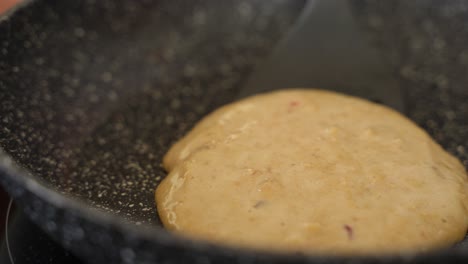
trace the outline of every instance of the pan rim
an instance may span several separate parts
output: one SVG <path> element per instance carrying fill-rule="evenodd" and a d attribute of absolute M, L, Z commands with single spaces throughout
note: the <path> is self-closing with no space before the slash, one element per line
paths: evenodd
<path fill-rule="evenodd" d="M 317 259 L 344 260 L 364 260 L 378 259 L 387 261 L 404 260 L 406 261 L 421 258 L 429 258 L 432 256 L 445 256 L 449 257 L 458 256 L 468 257 L 467 251 L 460 248 L 451 248 L 434 250 L 422 253 L 412 252 L 404 252 L 400 254 L 352 255 L 329 255 L 321 253 L 300 253 L 278 252 L 236 247 L 224 245 L 218 245 L 213 242 L 185 237 L 174 233 L 161 227 L 147 224 L 137 225 L 133 225 L 122 218 L 109 212 L 99 211 L 92 207 L 88 206 L 84 200 L 76 197 L 68 197 L 63 195 L 51 188 L 47 182 L 34 178 L 32 173 L 19 165 L 0 147 L 0 175 L 7 178 L 23 188 L 27 191 L 36 195 L 42 200 L 55 207 L 66 211 L 75 213 L 77 217 L 102 227 L 106 226 L 111 228 L 122 234 L 133 234 L 133 237 L 139 240 L 160 244 L 166 246 L 175 247 L 186 250 L 191 250 L 201 252 L 216 252 L 220 255 L 246 257 L 256 257 L 295 260 Z M 18 198 L 18 195 L 7 188 L 7 190 L 13 198 Z"/>

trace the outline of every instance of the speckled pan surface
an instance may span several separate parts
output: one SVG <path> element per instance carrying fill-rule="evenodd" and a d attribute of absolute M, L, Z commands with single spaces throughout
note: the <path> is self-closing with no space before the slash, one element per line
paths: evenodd
<path fill-rule="evenodd" d="M 301 0 L 286 5 L 283 1 L 276 1 L 270 5 L 257 1 L 238 2 L 232 1 L 217 5 L 209 1 L 186 2 L 158 1 L 40 1 L 21 11 L 10 21 L 5 22 L 2 29 L 2 89 L 9 89 L 2 95 L 2 147 L 22 165 L 60 192 L 86 201 L 92 206 L 117 214 L 136 223 L 156 223 L 152 193 L 158 180 L 164 173 L 160 166 L 160 157 L 170 144 L 207 111 L 229 100 L 235 93 L 236 86 L 259 58 L 265 56 L 279 36 L 292 22 L 300 10 Z"/>
<path fill-rule="evenodd" d="M 256 262 L 285 263 L 342 263 L 343 259 L 300 256 L 278 256 L 270 254 L 230 249 L 179 239 L 160 229 L 153 200 L 153 190 L 164 173 L 160 165 L 161 157 L 169 146 L 205 113 L 235 98 L 242 82 L 261 58 L 265 57 L 298 16 L 304 2 L 283 0 L 267 1 L 256 0 L 242 1 L 134 1 L 88 0 L 72 1 L 44 0 L 34 1 L 3 20 L 0 29 L 0 181 L 24 206 L 29 216 L 56 239 L 82 257 L 97 263 L 191 263 L 249 263 Z M 372 1 L 352 1 L 356 14 L 362 25 L 373 33 L 371 38 L 389 52 L 389 56 L 398 68 L 408 99 L 408 115 L 424 127 L 440 142 L 468 165 L 468 92 L 466 88 L 468 61 L 468 33 L 463 25 L 468 21 L 468 11 L 463 1 L 387 1 L 377 5 Z M 454 249 L 423 256 L 348 259 L 365 263 L 388 263 L 394 260 L 425 263 L 446 263 L 449 259 L 455 261 L 468 256 L 466 246 L 462 244 Z"/>

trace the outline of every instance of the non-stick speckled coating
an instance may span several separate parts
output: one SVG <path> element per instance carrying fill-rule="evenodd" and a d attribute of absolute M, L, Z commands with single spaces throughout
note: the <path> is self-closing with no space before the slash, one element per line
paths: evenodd
<path fill-rule="evenodd" d="M 175 140 L 206 112 L 230 100 L 235 94 L 240 82 L 253 65 L 270 50 L 279 37 L 295 19 L 302 4 L 301 0 L 288 4 L 280 0 L 269 4 L 258 1 L 213 3 L 209 1 L 188 2 L 156 1 L 75 1 L 64 3 L 60 1 L 46 1 L 21 12 L 18 17 L 2 27 L 2 89 L 9 89 L 1 94 L 1 144 L 4 150 L 35 175 L 43 179 L 59 192 L 82 199 L 90 205 L 119 215 L 139 224 L 158 221 L 154 203 L 154 188 L 164 173 L 160 165 L 162 155 Z"/>
<path fill-rule="evenodd" d="M 218 106 L 235 98 L 246 76 L 260 59 L 266 55 L 299 14 L 304 1 L 148 1 L 83 0 L 79 1 L 46 0 L 35 2 L 16 13 L 0 25 L 0 145 L 5 153 L 0 152 L 0 180 L 22 204 L 30 217 L 55 238 L 81 256 L 98 263 L 150 263 L 157 261 L 168 263 L 247 263 L 256 262 L 287 263 L 293 262 L 342 263 L 343 259 L 316 258 L 301 255 L 284 256 L 222 248 L 175 238 L 160 229 L 154 204 L 153 191 L 164 172 L 160 166 L 161 158 L 167 148 L 204 114 Z M 389 1 L 376 4 L 371 1 L 355 1 L 357 16 L 398 67 L 407 96 L 408 115 L 427 129 L 435 138 L 467 164 L 468 136 L 468 92 L 464 85 L 468 78 L 466 52 L 468 37 L 464 24 L 468 18 L 468 9 L 452 8 L 463 1 L 417 1 L 412 4 L 404 1 Z M 462 244 L 457 248 L 432 255 L 383 258 L 355 258 L 347 260 L 367 263 L 388 263 L 394 260 L 424 263 L 442 263 L 468 256 Z M 24 170 L 10 164 L 12 157 Z M 432 3 L 439 8 L 426 8 Z M 91 211 L 85 208 L 94 208 L 101 212 Z M 31 179 L 38 179 L 44 186 Z"/>
<path fill-rule="evenodd" d="M 269 53 L 275 44 L 294 22 L 304 5 L 304 1 L 164 1 L 61 1 L 47 0 L 34 2 L 5 20 L 0 27 L 0 144 L 4 152 L 13 158 L 29 177 L 17 177 L 8 157 L 2 156 L 2 181 L 13 195 L 22 203 L 29 216 L 55 238 L 81 255 L 99 262 L 108 261 L 158 259 L 160 254 L 175 259 L 184 256 L 170 251 L 164 233 L 150 243 L 133 237 L 138 231 L 124 232 L 111 223 L 117 222 L 127 227 L 159 225 L 154 203 L 154 188 L 165 173 L 160 166 L 162 156 L 170 144 L 207 112 L 233 98 L 240 84 L 258 61 Z M 88 207 L 110 213 L 113 217 L 103 214 L 104 224 L 91 216 L 88 211 L 74 211 L 63 196 L 78 200 L 79 208 Z M 30 178 L 46 184 L 46 188 Z"/>

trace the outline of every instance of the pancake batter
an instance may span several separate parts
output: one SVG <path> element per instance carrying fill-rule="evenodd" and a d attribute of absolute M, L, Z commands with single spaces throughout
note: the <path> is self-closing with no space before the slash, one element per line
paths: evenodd
<path fill-rule="evenodd" d="M 320 90 L 305 89 L 277 91 L 250 97 L 220 108 L 203 119 L 183 138 L 172 147 L 164 158 L 164 165 L 169 174 L 156 189 L 157 208 L 165 227 L 187 236 L 236 246 L 270 250 L 311 252 L 333 254 L 355 254 L 392 253 L 406 251 L 423 251 L 450 245 L 464 238 L 468 226 L 467 209 L 467 175 L 461 163 L 432 140 L 424 131 L 402 115 L 386 107 L 358 98 Z"/>

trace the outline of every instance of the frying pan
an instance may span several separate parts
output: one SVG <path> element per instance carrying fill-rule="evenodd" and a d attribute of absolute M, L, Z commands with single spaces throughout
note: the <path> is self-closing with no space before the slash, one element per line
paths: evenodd
<path fill-rule="evenodd" d="M 265 88 L 266 77 L 277 78 L 280 72 L 268 75 L 271 65 L 283 61 L 277 58 L 296 58 L 287 54 L 288 41 L 280 41 L 281 37 L 292 40 L 301 35 L 310 38 L 316 37 L 305 34 L 288 36 L 293 24 L 300 19 L 305 1 L 219 1 L 79 0 L 73 1 L 44 0 L 28 2 L 3 18 L 0 27 L 0 181 L 24 209 L 28 216 L 53 238 L 82 258 L 93 263 L 436 263 L 468 261 L 468 248 L 463 242 L 452 248 L 421 254 L 349 257 L 297 253 L 287 254 L 226 247 L 205 242 L 186 239 L 167 232 L 161 226 L 154 207 L 153 190 L 166 174 L 160 165 L 162 156 L 171 144 L 205 114 L 223 104 Z M 365 63 L 363 57 L 345 57 L 357 62 L 341 69 L 339 74 L 327 74 L 317 82 L 335 89 L 382 102 L 398 109 L 424 127 L 438 142 L 468 165 L 468 91 L 465 85 L 468 80 L 468 30 L 464 25 L 468 18 L 468 8 L 465 1 L 351 1 L 349 5 L 358 24 L 367 33 L 365 40 L 382 51 L 392 73 L 399 75 L 398 80 L 381 77 L 382 86 L 363 81 L 365 89 L 359 90 L 352 85 L 354 73 L 347 71 Z M 350 77 L 350 91 L 332 82 L 343 76 Z M 296 64 L 290 59 L 284 61 L 290 70 Z M 329 41 L 342 42 L 337 36 L 332 34 Z M 315 83 L 309 80 L 298 83 L 311 86 Z M 355 46 L 356 50 L 365 53 L 369 49 Z M 265 60 L 272 52 L 278 56 Z M 284 80 L 277 80 L 282 85 L 290 84 Z M 254 70 L 259 73 L 248 78 Z"/>

